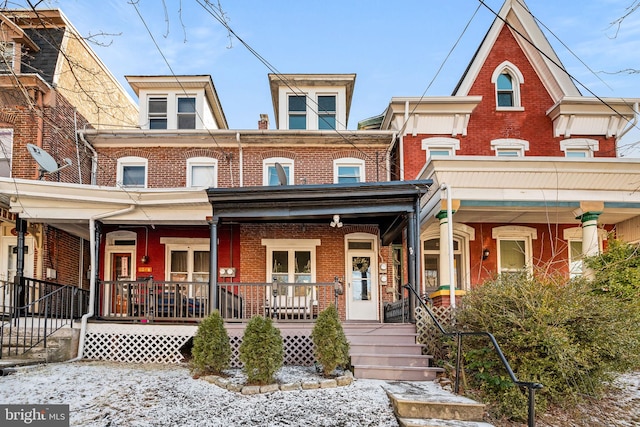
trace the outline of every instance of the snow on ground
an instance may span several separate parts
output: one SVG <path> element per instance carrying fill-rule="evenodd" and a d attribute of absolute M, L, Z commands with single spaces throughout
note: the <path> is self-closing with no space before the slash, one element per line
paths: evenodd
<path fill-rule="evenodd" d="M 104 362 L 77 362 L 68 364 L 51 364 L 23 370 L 11 375 L 0 378 L 0 404 L 70 404 L 70 425 L 88 427 L 111 426 L 328 426 L 358 427 L 365 426 L 389 427 L 398 425 L 383 386 L 386 382 L 375 380 L 356 380 L 351 385 L 329 389 L 302 390 L 247 396 L 225 390 L 200 379 L 193 379 L 187 367 L 183 366 L 121 364 Z M 280 382 L 308 380 L 314 376 L 312 368 L 307 371 L 298 367 L 293 371 L 286 368 L 282 371 Z"/>

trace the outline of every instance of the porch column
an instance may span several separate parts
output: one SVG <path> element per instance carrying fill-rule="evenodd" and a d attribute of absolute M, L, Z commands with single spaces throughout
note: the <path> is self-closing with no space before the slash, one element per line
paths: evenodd
<path fill-rule="evenodd" d="M 451 277 L 450 254 L 453 248 L 450 248 L 450 241 L 449 237 L 450 231 L 450 225 L 446 210 L 442 210 L 435 216 L 439 221 L 440 228 L 439 245 L 438 281 L 439 288 L 450 291 L 451 283 Z M 452 211 L 453 214 L 456 211 Z"/>
<path fill-rule="evenodd" d="M 219 219 L 217 217 L 213 217 L 209 220 L 210 228 L 210 263 L 209 286 L 209 311 L 211 313 L 218 308 L 218 232 L 217 228 Z"/>
<path fill-rule="evenodd" d="M 577 218 L 581 220 L 582 226 L 582 253 L 584 257 L 596 256 L 599 255 L 598 223 L 598 219 L 602 212 L 590 211 L 584 213 Z M 583 276 L 589 279 L 593 279 L 595 273 L 589 269 L 584 268 L 583 272 Z"/>
<path fill-rule="evenodd" d="M 17 307 L 22 307 L 26 305 L 26 290 L 21 279 L 24 274 L 24 263 L 25 241 L 25 235 L 27 227 L 26 220 L 22 219 L 18 216 L 16 216 L 17 247 L 16 245 L 17 252 L 16 257 L 16 274 L 13 279 L 14 280 L 15 298 L 13 302 L 13 305 L 16 310 L 14 314 L 17 318 L 26 314 L 17 311 Z"/>

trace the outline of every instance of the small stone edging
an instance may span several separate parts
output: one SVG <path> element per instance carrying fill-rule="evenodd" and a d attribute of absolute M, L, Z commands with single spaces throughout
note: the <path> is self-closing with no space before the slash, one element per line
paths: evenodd
<path fill-rule="evenodd" d="M 279 384 L 275 383 L 261 386 L 246 385 L 235 383 L 225 378 L 214 375 L 203 376 L 199 378 L 204 380 L 221 388 L 244 395 L 253 395 L 265 393 L 270 393 L 278 391 L 286 391 L 305 390 L 333 388 L 351 385 L 354 379 L 353 374 L 349 371 L 345 371 L 345 374 L 334 379 L 324 379 L 313 381 L 300 381 L 291 383 Z"/>

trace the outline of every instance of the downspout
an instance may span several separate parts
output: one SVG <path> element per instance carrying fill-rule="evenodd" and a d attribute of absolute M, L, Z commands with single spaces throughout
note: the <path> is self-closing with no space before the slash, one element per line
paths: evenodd
<path fill-rule="evenodd" d="M 78 138 L 77 117 L 77 110 L 78 109 L 74 108 L 74 121 L 75 141 L 76 149 L 77 161 L 78 169 L 79 183 L 82 184 L 82 170 L 80 160 L 79 145 Z"/>
<path fill-rule="evenodd" d="M 98 157 L 96 150 L 92 146 L 85 138 L 84 132 L 77 132 L 80 136 L 80 140 L 82 141 L 86 148 L 88 148 L 92 153 L 91 177 L 90 185 L 96 185 L 97 177 L 97 169 L 98 161 L 97 157 Z"/>
<path fill-rule="evenodd" d="M 242 145 L 240 139 L 240 134 L 238 131 L 236 134 L 236 139 L 238 144 L 239 150 L 239 187 L 243 187 L 243 150 Z"/>
<path fill-rule="evenodd" d="M 451 194 L 451 190 L 448 184 L 444 183 L 440 187 L 440 191 L 446 191 L 447 195 L 447 205 L 448 237 L 448 252 L 449 270 L 450 292 L 450 304 L 452 308 L 455 308 L 455 282 L 454 268 L 453 235 L 452 201 Z"/>
<path fill-rule="evenodd" d="M 385 156 L 386 174 L 386 179 L 387 181 L 391 181 L 391 153 L 396 142 L 397 137 L 397 133 L 395 132 L 394 131 L 391 142 L 385 152 Z"/>
<path fill-rule="evenodd" d="M 83 356 L 84 347 L 86 335 L 87 322 L 89 318 L 93 317 L 95 313 L 96 285 L 96 278 L 97 274 L 96 267 L 97 254 L 96 245 L 96 238 L 95 233 L 96 229 L 95 222 L 98 220 L 126 213 L 132 211 L 135 207 L 135 205 L 130 205 L 129 207 L 115 211 L 105 213 L 96 215 L 90 218 L 89 224 L 90 240 L 90 279 L 89 302 L 88 312 L 82 316 L 81 323 L 81 327 L 78 348 L 78 353 L 76 357 L 67 362 L 72 362 L 81 360 Z"/>

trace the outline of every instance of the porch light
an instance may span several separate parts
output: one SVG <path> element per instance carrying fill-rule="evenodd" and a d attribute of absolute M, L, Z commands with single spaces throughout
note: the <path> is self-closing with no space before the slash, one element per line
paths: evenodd
<path fill-rule="evenodd" d="M 340 228 L 344 225 L 343 224 L 340 220 L 340 215 L 333 215 L 333 219 L 330 223 L 330 226 L 335 228 L 336 227 Z"/>
<path fill-rule="evenodd" d="M 486 247 L 483 251 L 482 256 L 482 260 L 485 260 L 489 257 L 490 253 L 489 249 L 487 248 Z"/>

